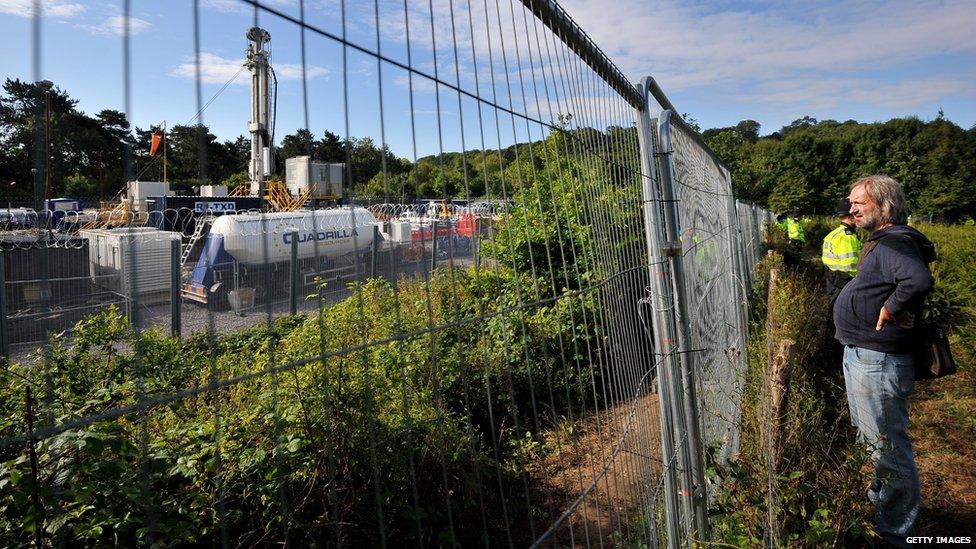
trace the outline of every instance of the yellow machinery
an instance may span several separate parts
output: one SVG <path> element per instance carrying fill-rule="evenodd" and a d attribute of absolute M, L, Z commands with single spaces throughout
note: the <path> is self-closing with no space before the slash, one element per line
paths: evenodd
<path fill-rule="evenodd" d="M 292 196 L 284 183 L 276 181 L 267 182 L 265 199 L 270 208 L 275 211 L 293 211 L 302 208 L 307 204 L 311 197 L 311 188 L 306 188 L 301 191 L 298 196 Z"/>
<path fill-rule="evenodd" d="M 246 183 L 238 185 L 232 189 L 228 194 L 229 197 L 246 197 L 250 195 L 250 185 Z"/>
<path fill-rule="evenodd" d="M 94 219 L 82 225 L 81 230 L 100 229 L 105 229 L 124 226 L 131 224 L 141 224 L 145 222 L 147 217 L 144 213 L 136 212 L 132 210 L 129 203 L 123 200 L 117 202 L 105 201 L 100 202 L 99 210 Z"/>
<path fill-rule="evenodd" d="M 311 197 L 311 193 L 309 189 L 304 190 L 296 197 L 290 194 L 285 184 L 279 181 L 270 181 L 266 183 L 264 198 L 268 207 L 272 211 L 293 211 L 302 208 L 307 204 Z M 229 197 L 243 197 L 250 196 L 250 184 L 242 184 L 233 188 L 228 194 Z"/>

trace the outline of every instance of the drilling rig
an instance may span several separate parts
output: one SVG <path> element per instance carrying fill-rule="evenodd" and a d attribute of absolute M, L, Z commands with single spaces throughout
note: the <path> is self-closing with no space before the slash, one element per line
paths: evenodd
<path fill-rule="evenodd" d="M 265 46 L 272 39 L 267 31 L 258 27 L 252 27 L 247 32 L 248 48 L 245 66 L 251 71 L 251 112 L 248 127 L 251 137 L 251 157 L 249 167 L 250 195 L 265 197 L 265 180 L 273 171 L 273 153 L 270 135 L 269 113 L 270 107 L 269 78 L 269 53 Z"/>

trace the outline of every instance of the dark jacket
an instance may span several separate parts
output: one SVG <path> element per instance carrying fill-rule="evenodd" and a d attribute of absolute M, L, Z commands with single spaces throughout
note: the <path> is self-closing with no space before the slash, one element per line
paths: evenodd
<path fill-rule="evenodd" d="M 889 322 L 879 332 L 875 329 L 881 308 L 885 306 L 892 315 L 907 311 L 915 315 L 916 323 L 921 320 L 921 311 L 925 297 L 933 287 L 933 278 L 927 264 L 936 259 L 934 245 L 919 231 L 904 225 L 895 225 L 874 232 L 867 238 L 857 276 L 842 290 L 834 305 L 835 338 L 843 344 L 866 348 L 881 352 L 906 353 L 914 350 L 917 330 L 901 328 Z"/>

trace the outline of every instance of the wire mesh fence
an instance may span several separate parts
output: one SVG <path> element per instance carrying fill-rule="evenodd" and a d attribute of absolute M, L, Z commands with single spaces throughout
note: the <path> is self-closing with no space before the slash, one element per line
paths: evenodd
<path fill-rule="evenodd" d="M 549 2 L 373 2 L 323 11 L 304 3 L 228 2 L 242 31 L 259 27 L 286 45 L 269 55 L 272 79 L 255 88 L 274 124 L 250 126 L 253 138 L 273 145 L 275 129 L 336 130 L 342 138 L 341 204 L 323 208 L 261 176 L 261 150 L 250 159 L 257 209 L 220 197 L 221 206 L 161 207 L 166 198 L 133 196 L 96 213 L 9 209 L 3 229 L 3 337 L 10 359 L 3 372 L 0 484 L 4 542 L 55 545 L 79 543 L 269 545 L 677 545 L 708 536 L 706 459 L 725 460 L 736 451 L 745 341 L 748 273 L 759 254 L 764 210 L 733 201 L 729 172 L 648 87 L 630 85 L 558 6 Z M 206 3 L 191 3 L 196 123 L 205 123 L 206 44 L 224 37 Z M 132 35 L 123 31 L 125 113 L 132 119 Z M 358 154 L 365 139 L 375 142 L 379 168 L 371 174 Z M 208 151 L 202 140 L 195 157 L 200 181 L 207 181 Z M 246 65 L 260 82 L 260 59 L 250 56 Z M 127 180 L 137 173 L 129 150 L 125 168 Z M 291 104 L 278 107 L 278 79 Z M 323 69 L 336 75 L 326 83 L 313 79 Z"/>

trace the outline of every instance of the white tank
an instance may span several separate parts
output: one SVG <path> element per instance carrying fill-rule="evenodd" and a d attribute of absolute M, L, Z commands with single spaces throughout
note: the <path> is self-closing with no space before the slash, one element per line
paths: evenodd
<path fill-rule="evenodd" d="M 210 235 L 223 235 L 224 250 L 240 263 L 258 263 L 288 261 L 291 257 L 292 232 L 297 231 L 298 259 L 316 257 L 334 257 L 357 251 L 362 252 L 369 250 L 373 242 L 373 228 L 377 223 L 372 213 L 365 209 L 356 207 L 309 211 L 284 212 L 261 214 L 251 213 L 221 216 L 214 221 L 210 230 Z"/>

